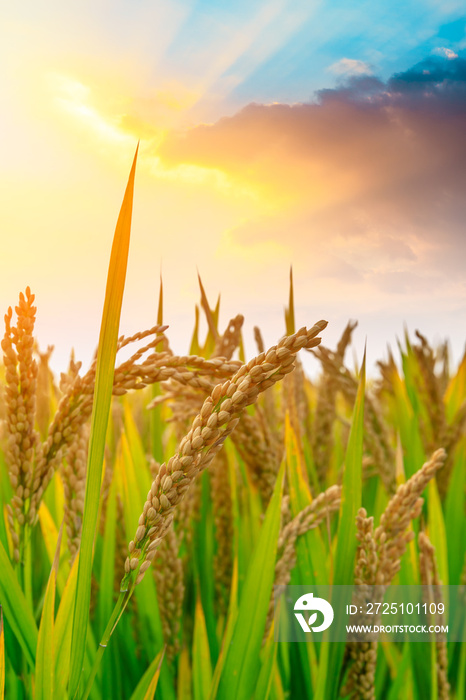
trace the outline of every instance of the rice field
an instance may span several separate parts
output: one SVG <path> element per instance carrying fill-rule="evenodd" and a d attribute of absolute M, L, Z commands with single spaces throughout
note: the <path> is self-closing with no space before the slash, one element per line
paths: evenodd
<path fill-rule="evenodd" d="M 6 309 L 1 383 L 0 518 L 0 699 L 58 699 L 263 700 L 308 699 L 464 700 L 466 692 L 466 649 L 461 643 L 297 644 L 274 642 L 273 586 L 320 584 L 425 584 L 466 585 L 466 355 L 452 368 L 446 343 L 433 349 L 420 332 L 395 343 L 396 351 L 378 365 L 377 376 L 366 377 L 365 360 L 357 370 L 348 369 L 347 356 L 355 323 L 348 323 L 336 348 L 325 346 L 326 321 L 311 318 L 308 328 L 295 329 L 292 280 L 282 336 L 273 348 L 265 348 L 259 327 L 255 328 L 256 357 L 244 357 L 241 314 L 221 328 L 218 305 L 208 300 L 201 281 L 192 340 L 184 357 L 172 352 L 163 311 L 163 287 L 154 326 L 128 338 L 118 334 L 129 244 L 135 162 L 115 231 L 97 355 L 87 372 L 74 357 L 59 379 L 50 370 L 50 352 L 38 348 L 33 329 L 40 306 L 29 287 Z M 302 368 L 302 353 L 312 353 L 321 365 L 319 377 L 311 381 Z M 200 337 L 200 315 L 207 321 L 208 335 Z M 123 348 L 130 358 L 119 361 Z"/>

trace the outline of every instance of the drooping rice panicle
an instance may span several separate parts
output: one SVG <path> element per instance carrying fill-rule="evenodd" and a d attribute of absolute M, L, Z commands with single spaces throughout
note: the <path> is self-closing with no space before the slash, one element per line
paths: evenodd
<path fill-rule="evenodd" d="M 282 383 L 283 407 L 285 411 L 289 414 L 290 421 L 297 438 L 298 449 L 300 450 L 302 459 L 304 459 L 302 448 L 303 440 L 303 434 L 310 438 L 310 411 L 304 385 L 304 374 L 301 362 L 297 359 L 295 371 L 286 377 Z"/>
<path fill-rule="evenodd" d="M 304 430 L 304 434 L 306 434 L 309 442 L 311 438 L 311 412 L 308 395 L 306 389 L 306 384 L 307 380 L 302 363 L 297 357 L 296 370 L 290 377 L 294 377 L 294 392 L 298 419 Z"/>
<path fill-rule="evenodd" d="M 50 358 L 55 347 L 49 345 L 46 352 L 41 352 L 37 349 L 38 359 L 39 357 L 37 377 L 36 406 L 36 419 L 39 429 L 41 439 L 45 439 L 50 421 L 51 407 L 51 399 L 56 400 L 58 392 L 50 366 Z"/>
<path fill-rule="evenodd" d="M 222 449 L 215 459 L 211 471 L 211 494 L 215 527 L 215 538 L 217 549 L 214 560 L 214 572 L 217 608 L 220 614 L 225 614 L 228 606 L 230 587 L 233 565 L 233 518 L 231 492 L 228 461 L 225 453 Z"/>
<path fill-rule="evenodd" d="M 341 501 L 341 487 L 335 485 L 318 495 L 312 502 L 292 519 L 283 523 L 279 536 L 277 548 L 277 562 L 275 568 L 274 587 L 284 587 L 288 585 L 291 577 L 291 572 L 296 563 L 296 542 L 298 537 L 317 527 L 333 513 L 339 510 Z M 275 596 L 272 596 L 269 606 L 267 621 L 264 637 L 266 639 L 274 617 L 275 607 Z M 286 501 L 282 511 L 282 516 L 288 513 L 288 501 Z"/>
<path fill-rule="evenodd" d="M 256 326 L 254 326 L 253 330 L 254 336 L 258 351 L 259 354 L 264 352 L 265 351 L 265 347 L 262 335 L 260 329 Z"/>
<path fill-rule="evenodd" d="M 43 495 L 62 459 L 66 456 L 66 452 L 75 439 L 81 428 L 89 419 L 92 409 L 92 395 L 93 385 L 88 374 L 83 379 L 77 375 L 67 392 L 60 401 L 55 415 L 49 428 L 48 436 L 38 450 L 31 491 L 31 498 L 28 519 L 31 524 L 36 521 L 39 507 Z"/>
<path fill-rule="evenodd" d="M 232 440 L 240 455 L 248 467 L 253 483 L 259 488 L 264 505 L 268 503 L 272 494 L 282 455 L 282 450 L 279 445 L 280 435 L 276 435 L 274 440 L 268 428 L 265 417 L 257 406 L 255 416 L 244 412 L 240 418 L 237 428 L 232 436 Z"/>
<path fill-rule="evenodd" d="M 116 518 L 115 541 L 115 565 L 114 569 L 115 573 L 113 596 L 115 598 L 118 591 L 121 578 L 120 573 L 124 566 L 126 558 L 127 542 L 124 513 L 123 498 L 118 492 L 116 495 Z"/>
<path fill-rule="evenodd" d="M 334 485 L 318 495 L 311 503 L 282 528 L 278 541 L 278 549 L 279 555 L 275 571 L 275 585 L 287 585 L 291 571 L 296 562 L 296 551 L 295 546 L 297 538 L 312 529 L 316 527 L 332 513 L 339 510 L 341 499 L 341 486 Z"/>
<path fill-rule="evenodd" d="M 448 491 L 450 479 L 454 464 L 454 459 L 456 447 L 466 431 L 466 400 L 460 407 L 456 413 L 451 423 L 446 427 L 445 444 L 445 448 L 447 455 L 444 468 L 442 472 L 442 478 L 438 483 L 439 494 L 443 500 Z"/>
<path fill-rule="evenodd" d="M 418 536 L 418 540 L 420 555 L 420 572 L 421 584 L 428 587 L 434 586 L 432 600 L 427 602 L 433 602 L 437 605 L 444 602 L 440 590 L 442 582 L 439 578 L 435 553 L 435 549 L 426 533 L 421 531 Z M 450 696 L 450 685 L 448 681 L 448 663 L 447 644 L 445 639 L 436 634 L 437 680 L 437 691 L 439 700 L 449 700 Z M 441 621 L 435 616 L 434 624 L 438 625 Z"/>
<path fill-rule="evenodd" d="M 323 362 L 323 374 L 318 385 L 317 402 L 315 412 L 312 438 L 313 456 L 319 480 L 323 483 L 330 464 L 330 459 L 333 446 L 333 425 L 336 418 L 336 400 L 338 389 L 338 383 L 334 372 L 329 372 Z M 337 345 L 336 351 L 333 355 L 335 366 L 342 367 L 346 350 L 351 341 L 352 334 L 357 324 L 349 321 Z"/>
<path fill-rule="evenodd" d="M 273 390 L 264 392 L 261 398 L 263 403 L 265 417 L 269 426 L 272 431 L 277 427 L 277 415 L 273 393 Z M 265 347 L 261 332 L 259 328 L 256 325 L 253 330 L 255 340 L 259 354 L 264 352 Z"/>
<path fill-rule="evenodd" d="M 378 469 L 388 494 L 394 493 L 396 485 L 394 467 L 395 462 L 393 449 L 391 445 L 386 424 L 380 409 L 373 398 L 367 394 L 365 398 L 364 437 L 365 443 Z M 353 403 L 356 397 L 358 382 L 348 369 L 335 360 L 332 353 L 325 348 L 319 348 L 317 355 L 323 364 L 327 372 L 333 376 L 339 389 L 349 402 Z"/>
<path fill-rule="evenodd" d="M 255 402 L 259 394 L 280 380 L 294 368 L 294 356 L 303 347 L 311 348 L 319 344 L 320 340 L 317 336 L 328 324 L 321 320 L 310 329 L 303 328 L 292 336 L 285 337 L 265 354 L 260 355 L 241 367 L 233 377 L 215 387 L 211 395 L 205 401 L 189 432 L 179 445 L 178 451 L 166 464 L 162 464 L 159 474 L 153 482 L 141 515 L 134 540 L 130 542 L 122 587 L 127 586 L 132 572 L 137 570 L 135 583 L 140 583 L 155 554 L 157 547 L 171 525 L 174 509 L 184 497 L 188 488 L 199 472 L 206 468 L 221 448 L 225 439 L 234 429 L 244 408 Z"/>
<path fill-rule="evenodd" d="M 185 554 L 183 558 L 183 562 L 185 569 L 189 566 L 188 557 L 189 550 L 193 540 L 194 530 L 194 526 L 200 517 L 202 497 L 202 486 L 200 480 L 194 480 L 187 491 L 186 496 L 178 505 L 176 513 L 176 519 L 177 533 L 180 549 L 183 546 L 185 550 Z"/>
<path fill-rule="evenodd" d="M 411 346 L 417 359 L 419 369 L 418 393 L 427 411 L 429 425 L 425 424 L 422 413 L 419 417 L 420 427 L 423 434 L 427 451 L 431 451 L 436 444 L 445 444 L 445 440 L 447 424 L 444 404 L 442 400 L 442 391 L 440 382 L 435 370 L 436 360 L 434 352 L 427 340 L 417 329 L 414 333 L 420 342 Z"/>
<path fill-rule="evenodd" d="M 405 551 L 408 544 L 414 537 L 414 532 L 408 529 L 411 520 L 418 517 L 421 511 L 423 500 L 420 496 L 429 482 L 443 465 L 446 457 L 445 451 L 441 448 L 433 453 L 430 459 L 406 482 L 400 485 L 381 516 L 380 524 L 375 531 L 374 537 L 377 547 L 378 564 L 374 584 L 379 585 L 388 585 L 400 569 L 401 558 Z"/>
<path fill-rule="evenodd" d="M 264 503 L 267 503 L 272 492 L 281 457 L 282 449 L 279 445 L 283 442 L 275 427 L 275 433 L 271 431 L 264 412 L 256 404 L 256 410 L 254 416 L 244 412 L 240 417 L 240 421 L 232 437 L 235 446 L 248 467 L 253 481 L 259 489 L 262 495 Z M 161 383 L 163 394 L 150 404 L 149 407 L 168 401 L 173 415 L 170 421 L 177 423 L 177 433 L 181 438 L 180 431 L 184 435 L 187 429 L 187 422 L 192 420 L 201 408 L 206 396 L 205 386 L 198 388 L 182 385 L 174 379 Z M 206 377 L 206 383 L 210 393 L 216 384 L 212 379 L 208 385 Z"/>
<path fill-rule="evenodd" d="M 346 682 L 342 689 L 341 694 L 353 700 L 376 700 L 375 687 L 375 674 L 377 658 L 377 642 L 361 642 L 347 644 L 347 657 L 351 660 L 351 665 Z"/>
<path fill-rule="evenodd" d="M 451 364 L 450 347 L 448 339 L 446 339 L 435 347 L 434 351 L 435 365 L 437 368 L 436 374 L 438 382 L 440 396 L 443 396 L 447 389 L 451 372 Z"/>
<path fill-rule="evenodd" d="M 152 349 L 163 340 L 166 326 L 155 326 L 148 331 L 126 338 L 122 337 L 119 341 L 119 349 L 126 347 L 129 343 L 144 339 L 149 335 L 156 336 L 148 343 L 115 369 L 113 395 L 122 395 L 132 390 L 140 390 L 150 384 L 171 379 L 182 385 L 202 390 L 206 393 L 210 392 L 215 381 L 230 377 L 241 367 L 241 363 L 236 361 L 226 361 L 221 358 L 215 358 L 211 360 L 196 356 L 175 356 L 168 352 L 152 352 L 143 361 L 139 362 L 144 353 Z M 78 374 L 80 363 L 75 363 L 73 380 L 66 380 L 62 385 L 65 390 L 49 429 L 47 438 L 38 449 L 31 488 L 30 502 L 27 516 L 28 522 L 35 523 L 42 496 L 58 466 L 72 443 L 81 426 L 90 419 L 95 378 L 95 362 L 83 377 Z"/>
<path fill-rule="evenodd" d="M 177 537 L 174 531 L 171 527 L 160 544 L 155 561 L 154 576 L 156 583 L 157 597 L 168 661 L 172 662 L 180 650 L 180 633 L 184 592 L 183 565 L 178 553 L 179 549 Z"/>
<path fill-rule="evenodd" d="M 374 683 L 377 653 L 377 642 L 349 642 L 346 646 L 346 656 L 351 664 L 345 684 L 342 690 L 342 694 L 347 695 L 353 700 L 361 698 L 365 700 L 375 700 L 375 687 Z M 368 517 L 365 509 L 361 508 L 356 519 L 358 546 L 355 565 L 354 582 L 359 588 L 360 601 L 356 596 L 354 602 L 359 610 L 369 592 L 369 587 L 374 585 L 376 576 L 378 560 L 376 542 L 374 538 L 374 526 L 373 517 Z M 354 625 L 362 623 L 362 616 L 358 614 L 354 619 Z"/>
<path fill-rule="evenodd" d="M 239 346 L 241 338 L 241 331 L 244 320 L 243 316 L 239 314 L 235 318 L 231 319 L 223 335 L 218 337 L 216 341 L 212 355 L 214 357 L 223 357 L 227 360 L 230 360 L 234 352 Z"/>
<path fill-rule="evenodd" d="M 64 517 L 70 553 L 70 563 L 72 563 L 79 549 L 84 503 L 89 433 L 88 426 L 84 425 L 80 429 L 74 441 L 69 448 L 61 471 L 64 489 Z"/>
<path fill-rule="evenodd" d="M 379 400 L 384 392 L 390 395 L 393 391 L 393 380 L 394 374 L 399 374 L 390 346 L 388 349 L 388 360 L 379 360 L 376 362 L 380 375 L 376 382 L 376 392 Z"/>
<path fill-rule="evenodd" d="M 359 541 L 355 566 L 355 584 L 366 587 L 384 587 L 390 584 L 401 566 L 401 559 L 409 542 L 414 538 L 414 532 L 408 529 L 411 520 L 418 517 L 421 511 L 423 500 L 421 496 L 424 489 L 444 463 L 446 455 L 444 449 L 438 449 L 431 457 L 407 482 L 399 486 L 396 493 L 392 497 L 381 517 L 380 524 L 374 532 L 373 525 L 373 518 L 368 518 L 365 509 L 360 509 L 357 519 L 357 537 Z M 375 688 L 374 684 L 377 642 L 360 643 L 350 642 L 346 650 L 351 663 L 344 689 L 344 694 L 349 694 L 352 699 L 375 700 Z M 364 596 L 364 588 L 360 593 Z"/>

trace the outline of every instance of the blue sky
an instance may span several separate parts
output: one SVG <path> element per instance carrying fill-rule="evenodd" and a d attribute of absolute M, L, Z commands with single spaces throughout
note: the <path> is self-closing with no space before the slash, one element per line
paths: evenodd
<path fill-rule="evenodd" d="M 225 96 L 226 108 L 230 110 L 251 102 L 294 102 L 311 100 L 316 91 L 333 85 L 342 77 L 333 66 L 343 59 L 364 63 L 370 71 L 384 79 L 417 63 L 437 49 L 446 48 L 456 53 L 466 47 L 465 35 L 466 15 L 464 3 L 374 2 L 359 3 L 337 2 L 298 2 L 273 3 L 236 3 L 228 9 L 218 3 L 200 2 L 195 5 L 171 43 L 164 57 L 168 64 L 186 70 L 186 61 L 194 57 L 192 79 L 196 80 L 197 58 L 215 34 L 227 36 L 241 36 L 242 28 L 248 28 L 260 14 L 263 7 L 274 7 L 276 11 L 263 18 L 260 34 L 220 77 L 218 84 L 221 93 L 230 80 L 232 86 Z"/>

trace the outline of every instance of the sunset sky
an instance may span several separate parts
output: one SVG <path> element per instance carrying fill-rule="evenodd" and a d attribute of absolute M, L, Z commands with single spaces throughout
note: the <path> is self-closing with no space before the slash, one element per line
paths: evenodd
<path fill-rule="evenodd" d="M 288 294 L 289 267 L 293 265 L 297 325 L 310 325 L 322 318 L 329 320 L 323 343 L 334 347 L 349 317 L 360 322 L 353 339 L 359 360 L 366 338 L 370 364 L 394 347 L 405 323 L 412 334 L 417 327 L 433 342 L 449 337 L 456 361 L 464 349 L 466 321 L 466 15 L 464 3 L 453 0 L 356 3 L 279 0 L 219 3 L 209 1 L 69 2 L 28 0 L 3 6 L 0 28 L 0 180 L 0 221 L 1 225 L 0 296 L 2 313 L 17 302 L 18 293 L 29 284 L 38 301 L 37 334 L 41 348 L 54 343 L 54 368 L 65 369 L 71 348 L 87 364 L 96 345 L 112 237 L 136 145 L 140 139 L 131 246 L 120 332 L 130 334 L 155 324 L 160 270 L 163 274 L 166 319 L 173 348 L 181 354 L 188 350 L 199 295 L 197 270 L 212 304 L 221 292 L 221 328 L 237 313 L 245 314 L 244 337 L 249 358 L 255 352 L 251 328 L 261 326 L 267 345 L 273 345 L 284 332 L 283 310 Z"/>

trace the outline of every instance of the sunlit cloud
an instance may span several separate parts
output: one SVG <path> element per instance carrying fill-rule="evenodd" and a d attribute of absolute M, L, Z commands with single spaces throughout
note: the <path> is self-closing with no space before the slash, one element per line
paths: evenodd
<path fill-rule="evenodd" d="M 456 53 L 452 50 L 448 48 L 444 47 L 439 47 L 434 49 L 432 53 L 435 55 L 441 56 L 446 58 L 449 60 L 453 60 L 458 58 L 458 54 Z"/>
<path fill-rule="evenodd" d="M 326 289 L 337 277 L 341 284 L 328 292 L 331 298 L 341 294 L 341 285 L 348 285 L 346 294 L 359 300 L 371 293 L 374 305 L 389 294 L 392 306 L 402 294 L 410 293 L 421 305 L 429 285 L 441 299 L 450 298 L 455 306 L 462 303 L 457 290 L 464 287 L 464 272 L 457 259 L 466 257 L 464 222 L 466 215 L 464 195 L 466 154 L 463 127 L 466 110 L 466 61 L 459 59 L 455 62 L 431 58 L 385 82 L 369 76 L 353 77 L 337 89 L 321 91 L 317 103 L 250 105 L 230 118 L 189 130 L 181 136 L 169 133 L 158 154 L 169 168 L 191 163 L 232 173 L 237 180 L 265 188 L 271 201 L 278 197 L 282 206 L 271 214 L 249 218 L 230 231 L 223 244 L 247 261 L 246 249 L 285 242 L 289 258 L 322 282 Z"/>
<path fill-rule="evenodd" d="M 351 76 L 370 75 L 374 72 L 369 64 L 364 61 L 346 58 L 343 58 L 329 66 L 328 71 L 340 76 Z"/>

